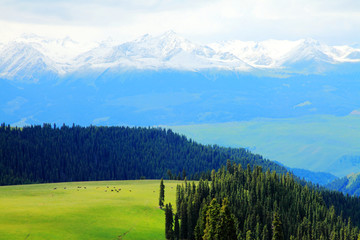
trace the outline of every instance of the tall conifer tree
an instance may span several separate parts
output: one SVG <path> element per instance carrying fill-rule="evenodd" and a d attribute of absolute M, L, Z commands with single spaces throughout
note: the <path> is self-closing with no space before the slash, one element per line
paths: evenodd
<path fill-rule="evenodd" d="M 281 223 L 279 215 L 276 211 L 274 214 L 272 225 L 273 233 L 272 240 L 283 240 L 284 238 L 282 228 L 282 221 Z"/>
<path fill-rule="evenodd" d="M 159 206 L 161 209 L 164 205 L 165 195 L 165 186 L 163 182 L 163 178 L 161 178 L 160 185 L 159 201 Z"/>

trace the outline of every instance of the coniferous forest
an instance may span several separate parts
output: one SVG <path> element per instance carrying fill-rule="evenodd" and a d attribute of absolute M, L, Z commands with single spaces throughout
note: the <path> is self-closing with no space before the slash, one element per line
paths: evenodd
<path fill-rule="evenodd" d="M 360 237 L 358 227 L 360 223 L 360 200 L 355 197 L 345 196 L 338 192 L 317 189 L 312 186 L 302 185 L 290 173 L 278 174 L 274 171 L 263 172 L 261 167 L 257 167 L 252 170 L 249 165 L 244 170 L 240 164 L 232 164 L 228 162 L 226 168 L 222 167 L 218 172 L 212 171 L 211 176 L 211 182 L 200 180 L 196 185 L 187 181 L 182 185 L 178 185 L 176 193 L 176 214 L 171 204 L 166 204 L 165 210 L 166 227 L 165 231 L 167 239 L 244 239 L 248 240 L 293 239 L 307 239 L 355 240 Z"/>
<path fill-rule="evenodd" d="M 355 239 L 359 238 L 360 214 L 360 200 L 356 197 L 345 196 L 340 192 L 326 190 L 300 180 L 289 173 L 283 167 L 241 148 L 229 148 L 201 145 L 169 130 L 160 128 L 124 127 L 102 127 L 60 126 L 47 124 L 17 128 L 2 124 L 0 128 L 0 185 L 69 181 L 138 179 L 149 178 L 185 179 L 184 185 L 177 187 L 176 206 L 166 205 L 163 198 L 159 204 L 164 206 L 166 218 L 165 234 L 168 239 L 244 239 L 249 240 L 266 239 L 332 239 L 336 240 Z M 190 183 L 189 179 L 201 179 L 198 183 Z"/>
<path fill-rule="evenodd" d="M 159 128 L 123 127 L 102 127 L 60 126 L 45 124 L 41 126 L 31 126 L 20 128 L 13 128 L 3 123 L 0 128 L 0 185 L 34 183 L 103 180 L 152 179 L 168 178 L 173 179 L 184 179 L 185 175 L 189 179 L 209 178 L 211 169 L 218 169 L 221 165 L 225 164 L 227 159 L 245 165 L 250 164 L 251 166 L 258 165 L 280 172 L 286 172 L 286 169 L 272 162 L 241 148 L 225 148 L 217 146 L 204 146 L 168 130 Z"/>

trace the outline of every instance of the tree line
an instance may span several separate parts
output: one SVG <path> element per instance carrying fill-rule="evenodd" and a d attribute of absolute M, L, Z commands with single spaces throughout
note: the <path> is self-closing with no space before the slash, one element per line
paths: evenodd
<path fill-rule="evenodd" d="M 306 240 L 315 239 L 348 240 L 355 240 L 360 238 L 359 232 L 360 218 L 360 200 L 356 197 L 345 196 L 341 193 L 318 188 L 311 185 L 303 185 L 289 173 L 279 174 L 274 171 L 265 171 L 259 166 L 252 169 L 249 165 L 244 170 L 241 164 L 232 163 L 228 162 L 227 166 L 211 172 L 211 181 L 201 179 L 197 184 L 186 181 L 176 189 L 176 209 L 169 204 L 165 204 L 165 231 L 167 239 L 193 239 L 197 240 L 222 239 L 268 240 L 275 239 L 302 239 Z"/>
<path fill-rule="evenodd" d="M 99 180 L 121 180 L 146 178 L 151 179 L 169 178 L 174 179 L 191 179 L 210 178 L 210 170 L 220 168 L 228 159 L 246 165 L 260 165 L 267 169 L 275 170 L 279 172 L 286 172 L 285 168 L 248 151 L 242 148 L 228 148 L 198 144 L 182 135 L 177 134 L 169 129 L 144 127 L 100 127 L 92 126 L 84 127 L 75 125 L 71 126 L 63 125 L 59 127 L 55 125 L 48 124 L 28 126 L 22 128 L 12 127 L 3 123 L 0 127 L 0 185 L 35 183 Z"/>

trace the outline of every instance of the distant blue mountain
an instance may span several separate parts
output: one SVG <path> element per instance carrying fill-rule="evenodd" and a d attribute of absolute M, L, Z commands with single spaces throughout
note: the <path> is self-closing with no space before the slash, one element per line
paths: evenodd
<path fill-rule="evenodd" d="M 152 125 L 178 125 L 200 123 L 213 123 L 248 120 L 255 118 L 285 118 L 316 114 L 326 114 L 340 116 L 346 115 L 359 108 L 360 96 L 357 91 L 360 87 L 360 81 L 356 75 L 333 75 L 329 76 L 311 75 L 307 76 L 299 75 L 286 78 L 259 77 L 248 74 L 241 74 L 230 71 L 203 71 L 199 72 L 173 71 L 130 70 L 119 73 L 108 71 L 86 75 L 71 75 L 53 80 L 42 79 L 37 83 L 26 83 L 7 80 L 0 80 L 0 86 L 3 92 L 0 96 L 0 120 L 16 125 L 48 122 L 60 124 L 65 123 L 70 124 L 74 122 L 83 125 L 95 124 L 114 125 L 122 124 L 147 126 Z"/>

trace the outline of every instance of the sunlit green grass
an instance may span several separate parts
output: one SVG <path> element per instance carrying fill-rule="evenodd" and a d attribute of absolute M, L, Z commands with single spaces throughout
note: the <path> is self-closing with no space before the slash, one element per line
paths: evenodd
<path fill-rule="evenodd" d="M 12 240 L 21 239 L 62 239 L 139 239 L 164 239 L 164 229 L 165 223 L 163 210 L 158 208 L 159 188 L 160 180 L 140 180 L 136 181 L 114 181 L 92 182 L 81 182 L 8 186 L 0 187 L 0 239 Z M 176 181 L 165 181 L 165 203 L 171 202 L 174 207 L 176 185 L 182 182 Z M 119 192 L 114 191 L 121 188 Z"/>

